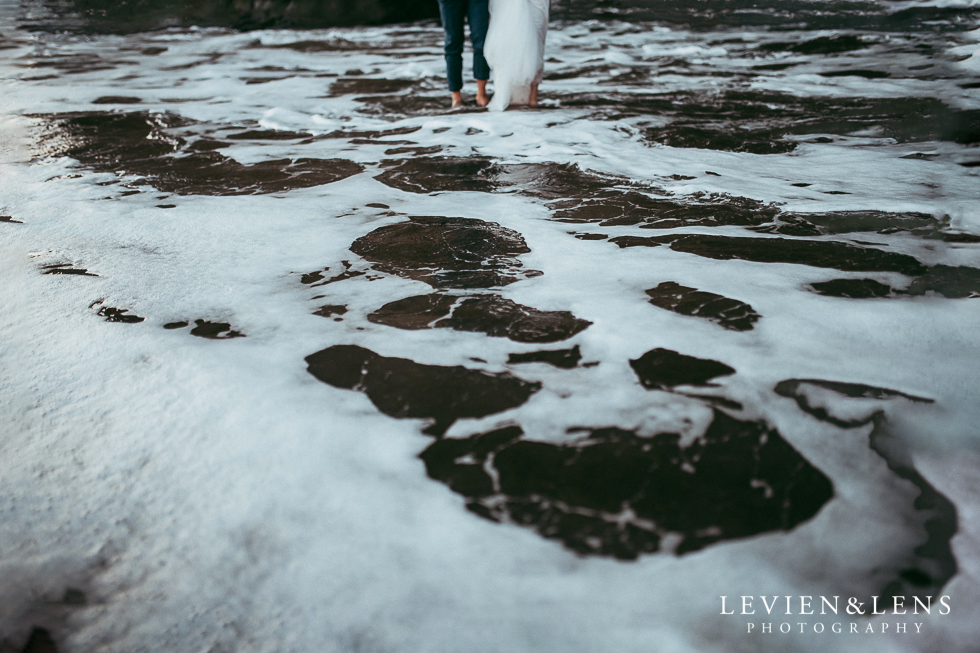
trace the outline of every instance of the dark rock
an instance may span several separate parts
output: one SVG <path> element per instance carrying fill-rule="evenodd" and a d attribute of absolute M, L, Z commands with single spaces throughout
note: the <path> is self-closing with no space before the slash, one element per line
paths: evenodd
<path fill-rule="evenodd" d="M 196 325 L 191 331 L 191 335 L 209 339 L 227 339 L 240 337 L 244 337 L 244 334 L 236 330 L 232 330 L 230 323 L 217 323 L 199 319 L 194 321 Z"/>
<path fill-rule="evenodd" d="M 514 353 L 509 355 L 508 360 L 508 364 L 517 364 L 533 362 L 543 362 L 564 369 L 571 369 L 577 366 L 582 357 L 581 356 L 579 345 L 576 345 L 570 349 L 554 350 L 546 350 L 522 353 Z"/>
<path fill-rule="evenodd" d="M 356 240 L 351 246 L 351 251 L 372 262 L 377 270 L 428 283 L 437 288 L 486 288 L 505 285 L 542 274 L 535 270 L 523 270 L 516 256 L 530 252 L 522 236 L 518 233 L 494 223 L 475 219 L 448 217 L 411 217 L 409 221 L 383 226 Z"/>
<path fill-rule="evenodd" d="M 680 285 L 675 282 L 663 282 L 655 288 L 646 291 L 651 304 L 679 314 L 704 318 L 712 321 L 727 329 L 739 331 L 751 330 L 761 316 L 749 305 L 743 302 L 712 293 Z"/>
<path fill-rule="evenodd" d="M 0 216 L 0 222 L 8 223 L 23 224 L 23 222 L 18 220 L 13 219 L 12 216 Z"/>
<path fill-rule="evenodd" d="M 507 373 L 493 374 L 460 366 L 449 367 L 420 364 L 407 359 L 385 357 L 364 348 L 352 345 L 335 345 L 306 357 L 309 372 L 319 380 L 336 387 L 363 391 L 383 414 L 398 418 L 430 418 L 435 422 L 423 432 L 440 437 L 458 418 L 485 416 L 519 406 L 541 387 L 539 383 L 529 383 Z"/>
<path fill-rule="evenodd" d="M 362 165 L 347 160 L 306 158 L 269 160 L 245 165 L 214 151 L 202 151 L 184 147 L 187 141 L 171 132 L 190 123 L 176 115 L 145 112 L 121 113 L 101 113 L 95 112 L 35 116 L 45 120 L 50 128 L 40 142 L 44 155 L 73 157 L 83 165 L 102 172 L 124 172 L 145 177 L 158 190 L 183 195 L 212 195 L 216 196 L 262 194 L 312 187 L 341 180 L 364 171 Z"/>
<path fill-rule="evenodd" d="M 462 439 L 445 439 L 435 442 L 421 454 L 429 476 L 468 498 L 468 509 L 488 519 L 530 527 L 544 537 L 558 540 L 578 554 L 610 556 L 625 560 L 661 550 L 662 537 L 672 533 L 682 536 L 674 554 L 693 552 L 715 542 L 779 530 L 788 530 L 811 518 L 834 493 L 830 481 L 796 452 L 778 433 L 759 422 L 742 422 L 718 410 L 704 436 L 682 449 L 678 434 L 662 433 L 648 438 L 615 427 L 574 430 L 582 436 L 573 442 L 561 444 L 523 440 L 520 427 L 510 427 Z"/>
<path fill-rule="evenodd" d="M 164 329 L 172 330 L 175 329 L 183 328 L 189 325 L 189 321 L 183 320 L 185 321 L 177 321 L 165 324 L 163 326 Z"/>
<path fill-rule="evenodd" d="M 734 374 L 735 369 L 716 361 L 687 356 L 671 350 L 657 348 L 643 354 L 639 359 L 630 360 L 630 364 L 644 388 L 654 390 L 668 390 L 678 385 L 707 385 L 712 378 Z"/>

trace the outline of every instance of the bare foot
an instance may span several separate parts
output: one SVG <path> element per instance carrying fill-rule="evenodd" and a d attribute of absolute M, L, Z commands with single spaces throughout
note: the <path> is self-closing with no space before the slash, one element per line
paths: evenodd
<path fill-rule="evenodd" d="M 528 102 L 528 106 L 533 107 L 538 107 L 538 85 L 539 84 L 535 83 L 531 85 Z"/>
<path fill-rule="evenodd" d="M 486 107 L 489 103 L 490 100 L 486 92 L 487 80 L 477 80 L 477 85 L 478 87 L 476 99 L 478 105 L 482 107 Z"/>
<path fill-rule="evenodd" d="M 463 105 L 462 95 L 460 91 L 451 92 L 452 103 L 451 104 L 451 109 L 461 108 Z"/>

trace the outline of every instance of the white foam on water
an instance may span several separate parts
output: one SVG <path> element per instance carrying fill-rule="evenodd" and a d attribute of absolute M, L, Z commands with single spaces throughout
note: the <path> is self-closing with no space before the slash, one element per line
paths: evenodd
<path fill-rule="evenodd" d="M 957 107 L 976 108 L 975 99 L 941 76 L 899 77 L 897 69 L 946 59 L 893 49 L 885 36 L 869 49 L 835 55 L 832 62 L 709 43 L 741 35 L 751 45 L 805 37 L 794 33 L 689 31 L 608 24 L 599 32 L 572 23 L 548 35 L 551 70 L 623 66 L 542 84 L 543 110 L 399 117 L 367 113 L 355 96 L 328 97 L 331 82 L 354 68 L 376 78 L 417 79 L 441 89 L 440 31 L 432 27 L 278 31 L 174 30 L 126 36 L 6 33 L 19 47 L 3 51 L 0 212 L 24 223 L 0 223 L 2 476 L 7 489 L 0 499 L 0 640 L 18 650 L 35 623 L 52 629 L 62 651 L 785 651 L 967 651 L 977 637 L 978 521 L 978 300 L 925 297 L 862 301 L 823 297 L 803 289 L 812 282 L 870 276 L 902 285 L 902 276 L 698 257 L 671 250 L 578 240 L 569 231 L 649 236 L 665 231 L 554 222 L 543 202 L 513 192 L 410 194 L 375 181 L 384 152 L 402 139 L 455 156 L 486 155 L 507 163 L 559 162 L 665 187 L 675 194 L 730 193 L 798 211 L 883 210 L 949 215 L 956 230 L 980 235 L 976 169 L 961 166 L 976 150 L 950 142 L 900 143 L 877 134 L 833 135 L 833 143 L 804 142 L 790 154 L 758 155 L 645 144 L 641 133 L 662 115 L 587 120 L 590 108 L 562 108 L 562 98 L 576 93 L 711 90 L 730 83 L 713 74 L 798 57 L 801 66 L 751 79 L 743 86 L 804 96 L 938 97 Z M 305 356 L 334 344 L 358 344 L 386 356 L 514 374 L 544 387 L 518 409 L 453 424 L 453 438 L 517 423 L 535 440 L 564 441 L 571 426 L 679 431 L 688 443 L 700 435 L 711 413 L 696 399 L 641 389 L 628 362 L 656 346 L 723 362 L 737 369 L 716 391 L 744 404 L 743 419 L 765 419 L 834 483 L 835 495 L 814 518 L 791 530 L 724 542 L 685 556 L 648 555 L 632 562 L 580 556 L 519 526 L 492 523 L 465 510 L 462 498 L 428 477 L 418 455 L 432 440 L 419 432 L 423 422 L 382 416 L 364 394 L 323 385 L 306 372 Z M 924 536 L 910 508 L 919 491 L 868 447 L 869 427 L 841 429 L 816 421 L 770 389 L 787 378 L 815 378 L 885 387 L 936 400 L 935 405 L 890 402 L 886 414 L 926 480 L 955 502 L 961 525 L 952 543 L 960 571 L 946 586 L 953 613 L 858 620 L 878 635 L 745 635 L 746 617 L 720 615 L 720 595 L 861 595 L 876 564 L 915 548 Z M 593 324 L 569 341 L 545 347 L 446 329 L 403 331 L 369 322 L 365 316 L 387 302 L 432 291 L 425 283 L 374 273 L 316 288 L 300 283 L 302 273 L 370 268 L 348 249 L 356 238 L 409 216 L 442 215 L 486 219 L 521 233 L 531 250 L 521 263 L 545 274 L 502 288 L 502 296 L 542 310 L 567 310 Z M 101 110 L 171 111 L 196 122 L 179 133 L 222 136 L 257 128 L 323 133 L 419 127 L 419 131 L 355 145 L 349 138 L 297 141 L 236 141 L 221 153 L 245 163 L 285 157 L 345 158 L 365 164 L 366 172 L 333 184 L 266 195 L 226 197 L 181 196 L 139 186 L 140 193 L 120 198 L 113 174 L 82 169 L 69 159 L 33 158 L 40 113 Z M 763 316 L 753 331 L 738 333 L 650 305 L 644 292 L 667 280 L 745 301 Z M 935 264 L 978 266 L 976 244 L 946 244 L 895 234 L 842 234 L 824 240 L 864 241 Z M 621 88 L 602 83 L 630 66 L 685 57 L 694 74 L 654 76 L 647 87 Z M 507 365 L 508 353 L 573 346 L 598 366 L 561 370 L 543 364 Z M 219 342 L 161 326 L 197 319 L 228 323 L 247 337 Z M 67 74 L 42 64 L 54 57 L 99 57 L 108 68 Z M 305 53 L 280 46 L 304 40 L 361 44 L 362 49 Z M 837 66 L 893 70 L 887 79 L 820 77 Z M 123 308 L 146 319 L 140 324 L 108 323 L 96 314 L 100 306 Z M 922 635 L 879 634 L 883 622 L 924 622 Z M 86 269 L 98 277 L 40 274 L 56 262 Z M 341 322 L 311 314 L 323 304 L 346 305 Z M 84 590 L 85 606 L 59 606 L 66 587 Z M 102 96 L 139 96 L 135 106 L 91 105 Z M 901 159 L 915 152 L 938 153 L 935 161 Z M 734 226 L 709 233 L 758 237 Z M 157 56 L 139 54 L 150 45 L 169 48 Z M 258 75 L 284 78 L 249 85 Z"/>

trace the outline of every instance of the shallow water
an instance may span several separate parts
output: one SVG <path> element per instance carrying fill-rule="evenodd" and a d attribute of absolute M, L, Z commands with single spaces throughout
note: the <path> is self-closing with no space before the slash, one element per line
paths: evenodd
<path fill-rule="evenodd" d="M 36 2 L 0 13 L 3 127 L 0 229 L 5 289 L 0 324 L 3 477 L 10 489 L 0 499 L 0 651 L 252 650 L 257 651 L 968 651 L 977 637 L 980 563 L 980 397 L 975 377 L 980 288 L 977 12 L 962 2 L 932 9 L 919 3 L 798 3 L 791 8 L 689 3 L 567 3 L 555 7 L 540 110 L 448 112 L 442 77 L 441 30 L 433 24 L 293 31 L 177 28 L 120 35 L 99 34 Z M 761 618 L 760 595 L 948 600 L 951 613 L 821 616 L 822 635 L 798 615 Z M 756 596 L 757 615 L 720 615 L 721 597 Z M 759 634 L 763 621 L 792 623 L 793 633 Z"/>

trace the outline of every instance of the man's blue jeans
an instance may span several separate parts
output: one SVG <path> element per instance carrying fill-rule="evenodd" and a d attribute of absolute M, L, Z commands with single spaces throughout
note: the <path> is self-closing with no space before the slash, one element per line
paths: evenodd
<path fill-rule="evenodd" d="M 474 78 L 481 80 L 489 80 L 490 70 L 483 54 L 483 50 L 489 22 L 488 0 L 439 0 L 442 20 L 446 35 L 445 40 L 445 54 L 448 84 L 450 92 L 456 92 L 462 90 L 462 55 L 464 43 L 464 20 L 468 17 L 473 48 L 473 68 Z"/>

